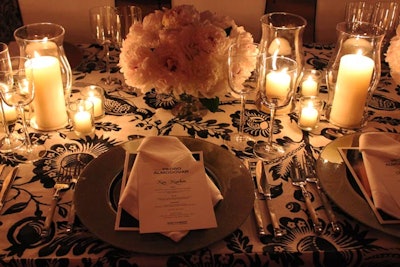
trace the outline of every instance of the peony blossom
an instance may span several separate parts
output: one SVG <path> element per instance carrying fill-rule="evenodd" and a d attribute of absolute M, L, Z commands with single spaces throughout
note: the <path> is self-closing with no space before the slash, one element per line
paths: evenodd
<path fill-rule="evenodd" d="M 146 16 L 141 24 L 132 25 L 128 34 L 122 45 L 119 64 L 127 85 L 139 88 L 144 92 L 148 91 L 154 88 L 160 93 L 168 94 L 172 93 L 176 96 L 187 94 L 202 98 L 212 98 L 224 95 L 228 92 L 228 74 L 227 59 L 229 46 L 235 42 L 253 44 L 253 38 L 251 34 L 235 24 L 234 20 L 225 16 L 218 16 L 208 11 L 198 12 L 192 5 L 183 5 L 168 9 L 158 10 Z"/>
<path fill-rule="evenodd" d="M 397 28 L 396 32 L 396 36 L 395 36 L 391 39 L 390 44 L 388 48 L 385 60 L 389 65 L 391 74 L 392 77 L 397 84 L 400 85 L 400 24 Z"/>

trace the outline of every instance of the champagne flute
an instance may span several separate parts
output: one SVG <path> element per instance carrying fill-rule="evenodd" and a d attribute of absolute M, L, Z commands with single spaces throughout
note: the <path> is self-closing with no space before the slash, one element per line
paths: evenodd
<path fill-rule="evenodd" d="M 6 111 L 9 110 L 10 114 L 16 113 L 15 108 L 7 107 L 3 100 L 0 100 L 0 105 L 5 136 L 0 140 L 0 151 L 5 152 L 10 152 L 15 149 L 21 146 L 22 142 L 17 134 L 11 133 L 8 124 L 9 119 L 6 115 Z M 8 47 L 5 43 L 0 43 L 0 89 L 7 88 L 11 87 L 13 82 L 12 78 L 9 74 L 10 69 L 11 65 Z"/>
<path fill-rule="evenodd" d="M 25 137 L 25 144 L 16 151 L 25 158 L 26 162 L 32 162 L 38 160 L 44 155 L 45 147 L 42 145 L 36 144 L 32 144 L 29 134 L 25 116 L 25 107 L 33 101 L 34 95 L 33 72 L 32 64 L 31 60 L 25 57 L 10 57 L 11 66 L 8 74 L 12 77 L 13 82 L 11 86 L 1 88 L 1 96 L 3 100 L 7 105 L 15 107 L 18 109 Z"/>
<path fill-rule="evenodd" d="M 269 136 L 268 141 L 258 142 L 254 145 L 253 150 L 255 155 L 263 160 L 270 161 L 281 157 L 285 155 L 286 151 L 285 147 L 273 141 L 273 127 L 275 119 L 275 115 L 276 109 L 282 108 L 288 105 L 293 97 L 295 91 L 297 75 L 297 62 L 287 57 L 280 56 L 264 57 L 263 55 L 260 71 L 259 86 L 259 90 L 261 98 L 261 103 L 267 107 L 270 111 Z"/>
<path fill-rule="evenodd" d="M 230 139 L 228 143 L 233 149 L 243 150 L 245 149 L 249 141 L 254 141 L 251 135 L 244 132 L 245 121 L 246 119 L 245 112 L 246 98 L 249 93 L 257 88 L 258 78 L 258 70 L 260 53 L 259 50 L 259 45 L 254 43 L 248 44 L 234 43 L 229 47 L 228 54 L 228 79 L 231 90 L 236 94 L 240 96 L 241 107 L 240 116 L 239 129 L 237 133 L 230 134 Z"/>
<path fill-rule="evenodd" d="M 117 15 L 117 8 L 110 6 L 99 6 L 90 9 L 90 23 L 92 35 L 97 43 L 103 46 L 103 51 L 105 56 L 107 77 L 103 80 L 105 85 L 110 85 L 118 83 L 118 79 L 111 77 L 110 64 L 110 52 L 109 52 L 111 44 L 118 44 L 118 42 L 121 38 L 119 37 L 120 31 L 120 24 L 119 19 Z"/>

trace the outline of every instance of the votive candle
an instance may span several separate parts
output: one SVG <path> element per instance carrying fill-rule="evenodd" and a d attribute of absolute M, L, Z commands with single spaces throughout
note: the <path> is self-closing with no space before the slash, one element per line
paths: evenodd
<path fill-rule="evenodd" d="M 300 108 L 299 106 L 298 126 L 302 129 L 305 130 L 310 131 L 316 128 L 319 122 L 320 117 L 320 113 L 322 105 L 322 102 L 318 97 L 312 96 L 308 97 L 301 97 L 299 101 Z"/>
<path fill-rule="evenodd" d="M 79 136 L 84 136 L 92 134 L 95 130 L 94 125 L 93 108 L 93 104 L 91 101 L 79 99 L 79 100 L 70 103 L 69 105 L 70 119 L 72 123 L 75 133 Z"/>
<path fill-rule="evenodd" d="M 93 103 L 94 117 L 97 119 L 103 117 L 105 113 L 104 102 L 104 91 L 102 87 L 94 85 L 90 85 L 82 89 L 81 94 L 83 95 L 85 99 L 90 101 Z"/>

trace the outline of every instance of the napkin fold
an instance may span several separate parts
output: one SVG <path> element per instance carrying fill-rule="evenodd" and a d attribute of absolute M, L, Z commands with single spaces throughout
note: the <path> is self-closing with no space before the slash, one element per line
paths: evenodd
<path fill-rule="evenodd" d="M 372 132 L 370 133 L 362 133 L 359 139 L 359 145 L 363 158 L 369 184 L 371 189 L 371 193 L 375 207 L 400 220 L 400 198 L 398 197 L 400 193 L 400 141 L 395 139 L 393 135 L 376 132 Z"/>
<path fill-rule="evenodd" d="M 156 164 L 161 164 L 164 166 L 189 166 L 196 161 L 193 157 L 191 152 L 178 138 L 169 136 L 152 136 L 144 138 L 144 139 L 137 150 L 138 153 L 136 158 L 125 188 L 120 198 L 119 205 L 131 215 L 140 221 L 139 215 L 138 190 L 138 179 L 140 175 L 140 170 L 144 163 L 153 162 Z M 219 190 L 207 175 L 207 183 L 210 189 L 210 193 L 212 204 L 215 206 L 223 197 Z M 184 231 L 162 232 L 160 233 L 177 242 L 181 240 L 189 231 Z"/>

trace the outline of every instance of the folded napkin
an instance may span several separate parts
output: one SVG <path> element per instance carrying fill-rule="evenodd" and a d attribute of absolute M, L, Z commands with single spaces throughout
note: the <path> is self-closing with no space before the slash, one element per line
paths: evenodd
<path fill-rule="evenodd" d="M 398 197 L 400 193 L 400 141 L 395 139 L 394 140 L 394 135 L 376 132 L 369 133 L 363 133 L 359 139 L 359 146 L 362 153 L 363 159 L 372 196 L 375 207 L 400 220 L 400 198 Z"/>
<path fill-rule="evenodd" d="M 154 164 L 158 164 L 165 167 L 182 166 L 190 168 L 191 164 L 195 163 L 196 161 L 193 157 L 192 153 L 185 145 L 181 143 L 179 139 L 175 137 L 165 136 L 152 136 L 144 139 L 137 150 L 138 152 L 137 156 L 130 174 L 125 188 L 120 198 L 119 205 L 131 215 L 140 221 L 139 202 L 138 204 L 139 195 L 138 188 L 140 171 L 146 163 L 152 162 Z M 214 206 L 223 198 L 219 190 L 207 175 L 207 184 L 210 190 L 210 195 L 211 201 Z M 177 242 L 183 238 L 189 231 L 184 231 L 162 232 L 160 233 Z"/>

